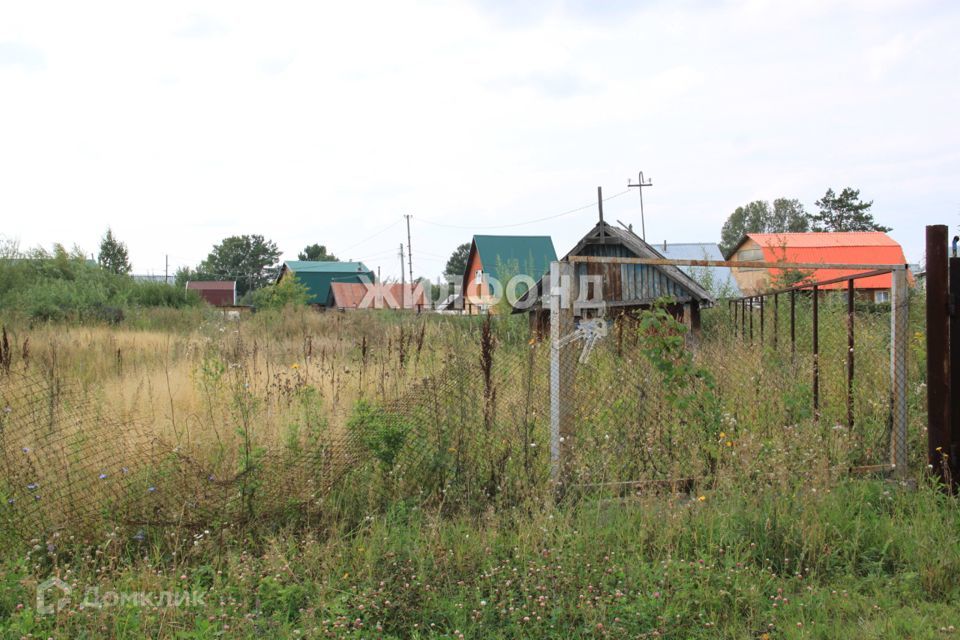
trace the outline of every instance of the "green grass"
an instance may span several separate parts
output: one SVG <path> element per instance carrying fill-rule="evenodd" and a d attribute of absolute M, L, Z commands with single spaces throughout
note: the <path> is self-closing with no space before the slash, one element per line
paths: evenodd
<path fill-rule="evenodd" d="M 524 513 L 518 510 L 468 519 L 439 517 L 436 512 L 398 507 L 353 531 L 320 538 L 301 530 L 254 540 L 231 540 L 229 531 L 215 531 L 200 538 L 183 559 L 163 555 L 148 541 L 139 546 L 107 540 L 94 551 L 11 548 L 2 563 L 0 629 L 5 637 L 144 637 L 412 637 L 599 638 L 603 637 L 734 638 L 887 638 L 944 638 L 960 623 L 960 511 L 956 500 L 926 486 L 915 490 L 875 480 L 846 480 L 830 488 L 769 486 L 748 492 L 729 490 L 702 493 L 704 499 L 657 495 L 625 501 L 587 499 L 577 504 Z M 127 606 L 65 611 L 56 616 L 36 616 L 32 585 L 53 566 L 79 590 L 94 585 L 106 591 L 204 591 L 203 606 L 153 609 Z"/>

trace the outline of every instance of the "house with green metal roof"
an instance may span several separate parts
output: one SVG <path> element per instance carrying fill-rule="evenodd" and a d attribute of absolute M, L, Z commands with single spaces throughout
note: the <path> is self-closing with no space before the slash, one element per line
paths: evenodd
<path fill-rule="evenodd" d="M 461 288 L 465 312 L 472 313 L 494 310 L 495 295 L 506 295 L 511 279 L 517 277 L 513 291 L 517 296 L 524 294 L 527 288 L 538 281 L 549 269 L 550 263 L 558 258 L 550 236 L 512 236 L 474 235 Z"/>
<path fill-rule="evenodd" d="M 296 260 L 284 262 L 277 279 L 278 284 L 284 277 L 296 276 L 297 280 L 307 287 L 309 295 L 308 304 L 322 306 L 326 306 L 332 295 L 331 286 L 333 282 L 361 282 L 365 279 L 372 282 L 376 279 L 373 272 L 361 262 L 304 261 Z"/>

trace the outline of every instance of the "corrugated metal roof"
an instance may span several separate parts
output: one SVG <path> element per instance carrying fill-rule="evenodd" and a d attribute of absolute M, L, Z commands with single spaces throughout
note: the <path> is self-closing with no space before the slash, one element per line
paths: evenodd
<path fill-rule="evenodd" d="M 499 273 L 500 267 L 515 262 L 519 273 L 506 275 L 511 276 L 522 274 L 527 275 L 538 281 L 549 269 L 550 262 L 555 261 L 557 256 L 552 240 L 549 236 L 510 236 L 474 235 L 474 242 L 485 272 L 502 281 L 503 279 Z"/>
<path fill-rule="evenodd" d="M 206 290 L 212 290 L 233 291 L 236 285 L 235 281 L 188 281 L 185 287 L 189 289 Z"/>
<path fill-rule="evenodd" d="M 753 233 L 745 235 L 763 246 L 773 243 L 777 246 L 785 244 L 793 248 L 826 248 L 843 247 L 852 248 L 875 247 L 898 247 L 901 246 L 883 232 L 807 232 L 803 233 L 775 233 L 771 234 Z"/>
<path fill-rule="evenodd" d="M 811 233 L 747 234 L 747 237 L 757 242 L 762 248 L 765 261 L 776 262 L 855 264 L 905 264 L 906 260 L 901 246 L 883 232 L 846 232 L 842 233 L 812 232 Z M 892 285 L 891 273 L 854 280 L 855 289 L 889 289 Z M 812 279 L 821 281 L 844 277 L 864 271 L 861 269 L 824 269 L 813 272 Z M 824 289 L 838 289 L 846 287 L 846 283 L 842 282 L 831 285 L 825 285 Z M 781 269 L 769 269 L 772 278 L 781 274 Z"/>
<path fill-rule="evenodd" d="M 387 308 L 399 308 L 414 309 L 419 305 L 426 308 L 428 304 L 426 294 L 423 288 L 413 288 L 409 285 L 404 285 L 400 283 L 376 284 L 333 282 L 331 286 L 331 306 L 341 309 L 357 309 L 369 294 L 374 297 L 367 299 L 368 308 L 382 309 Z M 375 288 L 371 293 L 371 288 L 380 287 L 379 301 Z"/>
<path fill-rule="evenodd" d="M 291 260 L 283 262 L 285 266 L 296 273 L 307 272 L 315 273 L 344 272 L 367 272 L 371 271 L 361 262 L 331 261 L 307 261 Z"/>
<path fill-rule="evenodd" d="M 290 271 L 296 276 L 298 281 L 307 287 L 309 296 L 308 303 L 313 304 L 326 305 L 330 299 L 331 293 L 330 285 L 334 282 L 360 282 L 363 277 L 373 282 L 375 275 L 361 262 L 331 262 L 309 261 L 285 261 L 278 278 L 278 282 L 286 271 Z"/>

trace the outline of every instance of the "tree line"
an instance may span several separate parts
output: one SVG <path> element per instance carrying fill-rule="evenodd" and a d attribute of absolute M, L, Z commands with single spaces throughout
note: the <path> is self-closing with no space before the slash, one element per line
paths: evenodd
<path fill-rule="evenodd" d="M 819 210 L 815 213 L 808 213 L 798 199 L 779 198 L 770 203 L 761 199 L 739 207 L 728 217 L 721 230 L 720 248 L 725 256 L 729 255 L 746 233 L 829 232 L 875 231 L 888 232 L 891 228 L 876 223 L 870 211 L 874 201 L 861 201 L 860 190 L 846 187 L 837 195 L 831 187 L 815 204 Z"/>

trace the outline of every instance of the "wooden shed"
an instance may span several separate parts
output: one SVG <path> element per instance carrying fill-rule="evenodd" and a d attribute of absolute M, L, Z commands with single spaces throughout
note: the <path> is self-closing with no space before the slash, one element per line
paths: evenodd
<path fill-rule="evenodd" d="M 588 299 L 576 315 L 590 315 L 591 301 L 602 301 L 602 309 L 611 314 L 628 313 L 632 310 L 648 308 L 658 300 L 667 297 L 673 299 L 672 312 L 679 318 L 687 318 L 695 328 L 699 323 L 699 310 L 716 303 L 711 294 L 680 268 L 670 265 L 653 265 L 604 262 L 603 257 L 664 259 L 663 255 L 630 230 L 614 227 L 601 220 L 563 257 L 564 261 L 576 255 L 597 259 L 592 261 L 575 262 L 575 275 L 579 281 L 587 281 L 591 277 L 600 283 L 600 289 L 580 293 Z M 536 302 L 527 297 L 517 305 L 519 311 L 524 306 L 533 313 L 532 321 L 539 330 L 546 326 L 546 317 L 549 312 L 549 303 L 543 294 L 550 291 L 550 278 L 548 273 L 540 281 L 532 293 L 537 296 Z"/>
<path fill-rule="evenodd" d="M 236 281 L 189 281 L 185 284 L 187 289 L 197 291 L 201 298 L 208 303 L 214 306 L 221 307 L 236 306 Z"/>

